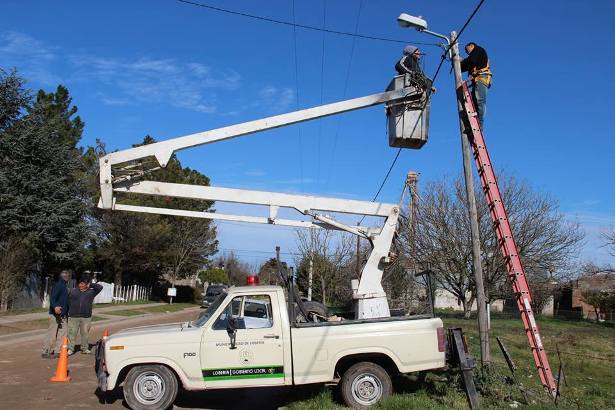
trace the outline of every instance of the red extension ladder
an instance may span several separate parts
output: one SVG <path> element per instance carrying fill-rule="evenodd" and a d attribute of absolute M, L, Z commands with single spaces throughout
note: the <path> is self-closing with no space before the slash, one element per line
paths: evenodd
<path fill-rule="evenodd" d="M 487 149 L 474 105 L 467 83 L 463 82 L 457 91 L 462 105 L 460 116 L 464 122 L 466 134 L 469 138 L 484 194 L 488 203 L 493 224 L 502 253 L 506 261 L 506 265 L 528 340 L 541 381 L 554 397 L 556 393 L 556 385 L 540 335 L 531 305 L 532 299 L 524 268 L 519 257 L 516 245 L 497 181 Z"/>

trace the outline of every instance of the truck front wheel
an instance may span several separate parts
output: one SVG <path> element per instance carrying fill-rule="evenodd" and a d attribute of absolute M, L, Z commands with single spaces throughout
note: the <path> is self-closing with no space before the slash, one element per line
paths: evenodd
<path fill-rule="evenodd" d="M 343 400 L 349 407 L 356 408 L 365 408 L 370 407 L 392 394 L 392 383 L 389 375 L 385 369 L 375 363 L 369 362 L 360 362 L 352 366 L 344 373 L 340 383 L 341 393 Z"/>
<path fill-rule="evenodd" d="M 132 368 L 127 374 L 123 388 L 124 393 L 124 397 L 129 407 L 134 410 L 165 410 L 171 407 L 177 395 L 178 389 L 178 382 L 176 376 L 168 367 L 161 365 L 140 365 Z"/>

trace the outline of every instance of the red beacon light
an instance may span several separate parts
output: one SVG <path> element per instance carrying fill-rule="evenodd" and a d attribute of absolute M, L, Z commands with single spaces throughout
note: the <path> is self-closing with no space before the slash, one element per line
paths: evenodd
<path fill-rule="evenodd" d="M 246 281 L 247 285 L 251 286 L 254 285 L 258 285 L 259 283 L 259 277 L 256 275 L 248 275 Z"/>

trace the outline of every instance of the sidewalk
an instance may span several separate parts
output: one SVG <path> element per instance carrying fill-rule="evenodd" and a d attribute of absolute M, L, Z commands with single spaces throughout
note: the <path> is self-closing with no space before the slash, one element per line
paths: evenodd
<path fill-rule="evenodd" d="M 190 320 L 195 320 L 200 312 L 200 308 L 197 306 L 183 309 L 175 312 L 159 313 L 147 313 L 137 316 L 121 317 L 115 316 L 107 318 L 103 320 L 92 322 L 92 332 L 96 332 L 110 326 L 137 324 L 141 322 L 159 318 L 167 318 L 182 317 L 188 315 L 195 315 Z M 23 332 L 0 335 L 0 348 L 9 345 L 22 343 L 40 340 L 47 329 L 37 329 Z M 157 306 L 165 303 L 156 303 L 154 304 L 148 304 L 143 306 Z"/>
<path fill-rule="evenodd" d="M 120 304 L 114 304 L 110 306 L 99 307 L 93 306 L 93 315 L 101 313 L 110 312 L 117 310 L 128 310 L 152 307 L 166 304 L 161 302 L 157 302 L 155 303 L 131 304 L 132 303 Z M 49 317 L 48 312 L 39 312 L 35 313 L 29 313 L 1 316 L 0 319 L 0 325 L 5 325 L 18 322 L 44 319 Z"/>

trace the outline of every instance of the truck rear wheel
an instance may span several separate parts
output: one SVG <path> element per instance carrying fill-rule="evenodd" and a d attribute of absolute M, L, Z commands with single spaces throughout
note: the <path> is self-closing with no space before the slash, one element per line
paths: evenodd
<path fill-rule="evenodd" d="M 392 383 L 389 375 L 385 369 L 375 363 L 367 362 L 360 362 L 350 367 L 343 375 L 340 384 L 341 394 L 344 401 L 349 407 L 356 408 L 367 408 L 377 404 L 380 400 L 389 396 L 392 394 Z"/>
<path fill-rule="evenodd" d="M 126 377 L 123 389 L 124 393 L 124 397 L 129 407 L 134 410 L 165 410 L 171 407 L 177 395 L 178 389 L 178 382 L 176 376 L 168 367 L 161 365 L 144 365 L 134 367 L 129 371 Z"/>

